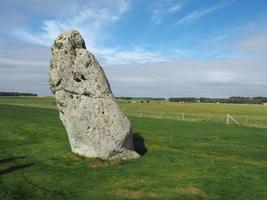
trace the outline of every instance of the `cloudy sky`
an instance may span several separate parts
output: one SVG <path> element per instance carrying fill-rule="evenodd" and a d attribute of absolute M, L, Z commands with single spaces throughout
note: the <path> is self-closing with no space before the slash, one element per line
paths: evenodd
<path fill-rule="evenodd" d="M 79 30 L 85 39 L 87 48 L 94 53 L 106 72 L 115 96 L 143 96 L 160 97 L 181 96 L 212 97 L 247 96 L 267 96 L 267 0 L 261 0 L 104 0 L 1 0 L 0 15 L 0 91 L 9 91 L 32 92 L 42 95 L 51 95 L 48 85 L 48 75 L 50 55 L 50 47 L 59 33 L 65 30 L 74 29 Z"/>

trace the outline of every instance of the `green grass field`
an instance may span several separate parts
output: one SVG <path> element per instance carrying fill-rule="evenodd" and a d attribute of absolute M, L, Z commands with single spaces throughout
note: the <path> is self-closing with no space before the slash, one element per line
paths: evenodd
<path fill-rule="evenodd" d="M 196 199 L 229 200 L 267 200 L 267 129 L 229 126 L 221 124 L 142 118 L 130 117 L 132 123 L 136 141 L 143 141 L 147 151 L 139 160 L 125 161 L 104 161 L 97 159 L 86 159 L 71 153 L 66 133 L 58 117 L 58 111 L 54 109 L 54 98 L 44 98 L 16 97 L 10 98 L 0 98 L 0 199 L 88 199 L 92 200 L 125 199 L 154 199 L 191 200 Z M 264 115 L 265 108 L 258 106 L 244 106 L 248 111 L 244 111 L 240 108 L 229 105 L 222 105 L 228 109 L 232 106 L 234 112 L 248 112 L 257 115 Z M 180 110 L 179 106 L 154 103 L 143 105 L 123 105 L 130 109 L 134 108 L 130 106 L 143 106 L 143 109 L 163 109 L 168 111 L 172 106 Z M 10 104 L 27 105 L 27 106 L 6 105 Z M 198 107 L 199 112 L 204 112 Z"/>
<path fill-rule="evenodd" d="M 267 117 L 267 106 L 260 105 L 236 104 L 223 104 L 201 103 L 183 104 L 167 102 L 150 101 L 150 103 L 141 103 L 141 101 L 136 101 L 136 103 L 129 103 L 129 101 L 121 100 L 119 101 L 126 112 L 130 111 L 153 112 L 170 112 L 193 113 L 207 114 L 211 113 L 218 114 L 232 113 L 230 114 L 253 116 L 258 116 Z M 55 99 L 51 97 L 0 97 L 0 104 L 7 104 L 29 106 L 35 107 L 56 108 L 55 103 Z"/>
<path fill-rule="evenodd" d="M 4 96 L 0 96 L 0 104 L 16 105 L 34 107 L 51 108 L 56 108 L 55 99 L 52 97 L 14 97 Z"/>
<path fill-rule="evenodd" d="M 219 123 L 227 123 L 225 118 L 226 114 L 231 114 L 239 124 L 243 126 L 267 128 L 267 106 L 262 105 L 232 104 L 219 104 L 199 103 L 183 104 L 167 102 L 163 102 L 153 101 L 141 103 L 141 101 L 136 101 L 135 103 L 131 103 L 131 101 L 119 100 L 119 102 L 122 106 L 124 110 L 128 115 L 133 116 L 152 118 L 172 119 L 176 120 L 191 121 L 202 121 Z M 11 105 L 16 105 L 34 107 L 51 108 L 56 109 L 55 99 L 51 97 L 0 97 L 0 104 Z"/>
<path fill-rule="evenodd" d="M 191 113 L 210 114 L 208 113 L 220 114 L 229 113 L 238 115 L 259 116 L 263 116 L 267 117 L 267 106 L 252 104 L 254 105 L 242 104 L 225 104 L 203 103 L 193 103 L 183 104 L 171 102 L 161 102 L 151 101 L 147 104 L 146 102 L 142 103 L 139 101 L 135 103 L 130 103 L 127 101 L 120 101 L 125 109 L 126 112 L 129 111 L 155 112 L 172 112 Z"/>

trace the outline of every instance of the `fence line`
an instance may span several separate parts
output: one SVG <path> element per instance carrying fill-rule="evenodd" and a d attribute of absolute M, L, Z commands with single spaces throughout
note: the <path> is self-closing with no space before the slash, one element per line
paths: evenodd
<path fill-rule="evenodd" d="M 243 126 L 256 127 L 267 128 L 267 117 L 256 116 L 250 115 L 252 116 L 224 113 L 226 114 L 208 113 L 203 114 L 201 113 L 191 113 L 169 112 L 151 112 L 133 111 L 129 111 L 125 110 L 126 114 L 130 116 L 140 117 L 147 118 L 168 119 L 176 120 L 181 121 L 200 121 L 209 122 L 222 123 L 239 125 Z"/>

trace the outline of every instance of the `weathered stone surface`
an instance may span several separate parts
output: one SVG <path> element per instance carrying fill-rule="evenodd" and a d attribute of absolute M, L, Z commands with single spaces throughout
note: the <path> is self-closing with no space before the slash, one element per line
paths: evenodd
<path fill-rule="evenodd" d="M 74 30 L 65 32 L 59 35 L 52 47 L 52 56 L 50 70 L 50 87 L 56 98 L 59 111 L 60 118 L 66 129 L 69 139 L 72 151 L 86 157 L 98 157 L 104 159 L 116 159 L 114 158 L 129 159 L 138 158 L 139 156 L 134 150 L 133 141 L 130 122 L 124 114 L 114 98 L 104 72 L 94 56 L 86 50 L 84 41 L 79 32 Z"/>

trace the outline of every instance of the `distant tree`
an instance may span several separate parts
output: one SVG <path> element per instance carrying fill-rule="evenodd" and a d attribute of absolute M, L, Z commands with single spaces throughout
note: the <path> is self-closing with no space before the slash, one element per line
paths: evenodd
<path fill-rule="evenodd" d="M 132 97 L 114 97 L 117 99 L 128 100 L 132 100 Z"/>
<path fill-rule="evenodd" d="M 267 97 L 246 97 L 232 96 L 234 97 L 224 98 L 208 98 L 202 97 L 198 98 L 190 97 L 173 97 L 169 98 L 169 101 L 172 102 L 192 102 L 211 103 L 223 103 L 242 104 L 261 104 L 265 102 L 267 102 Z"/>
<path fill-rule="evenodd" d="M 115 97 L 116 99 L 131 100 L 149 100 L 152 101 L 150 100 L 159 101 L 165 101 L 166 99 L 165 98 L 155 97 Z"/>
<path fill-rule="evenodd" d="M 37 94 L 30 93 L 26 93 L 14 92 L 0 92 L 0 96 L 37 96 Z"/>
<path fill-rule="evenodd" d="M 248 97 L 232 96 L 234 97 L 224 98 L 210 98 L 202 97 L 198 98 L 194 97 L 170 97 L 168 100 L 168 101 L 173 102 L 192 103 L 200 103 L 198 102 L 205 103 L 223 103 L 242 104 L 262 104 L 267 102 L 267 97 Z M 164 101 L 167 99 L 163 98 L 143 97 L 116 97 L 116 99 L 131 100 L 140 100 L 142 104 L 143 103 L 146 101 L 148 103 L 151 101 L 158 101 L 160 104 L 160 101 Z M 0 96 L 28 96 L 26 95 L 15 95 L 17 94 L 9 95 L 5 95 L 7 94 L 1 95 L 1 93 L 0 92 Z M 34 94 L 30 95 L 32 96 L 36 95 Z M 22 93 L 20 94 L 24 94 L 26 93 Z"/>
<path fill-rule="evenodd" d="M 190 103 L 197 102 L 200 100 L 198 98 L 190 97 L 178 97 L 180 98 L 174 97 L 172 97 L 168 99 L 170 100 L 168 101 L 173 102 L 185 102 Z"/>

